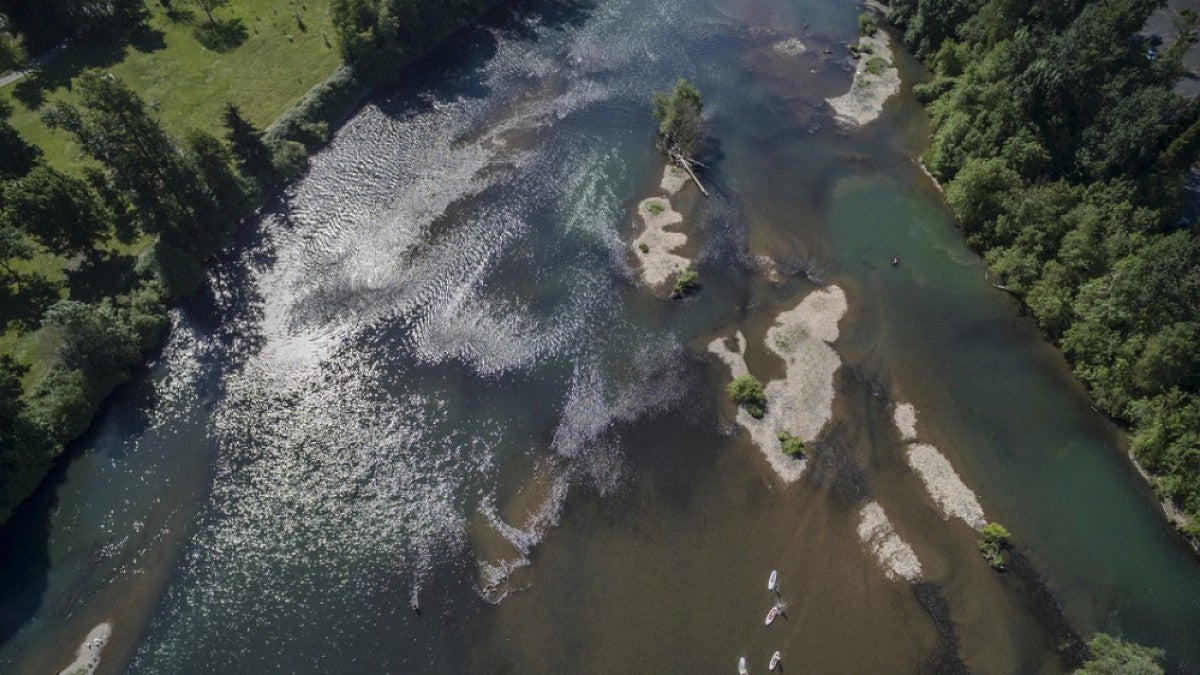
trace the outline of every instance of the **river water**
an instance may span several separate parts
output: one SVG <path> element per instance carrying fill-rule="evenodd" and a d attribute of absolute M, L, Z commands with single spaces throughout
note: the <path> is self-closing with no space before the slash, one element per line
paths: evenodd
<path fill-rule="evenodd" d="M 992 288 L 914 160 L 928 135 L 924 115 L 905 89 L 872 126 L 847 132 L 834 124 L 824 99 L 847 91 L 852 70 L 841 45 L 855 35 L 858 7 L 829 0 L 605 0 L 586 6 L 531 2 L 493 16 L 408 71 L 402 84 L 376 92 L 212 276 L 208 295 L 177 311 L 164 353 L 109 408 L 1 534 L 0 670 L 55 673 L 97 623 L 113 625 L 98 672 L 645 672 L 733 672 L 741 655 L 759 672 L 776 649 L 787 666 L 822 672 L 1060 672 L 1067 667 L 1062 615 L 1084 636 L 1101 629 L 1166 648 L 1172 670 L 1200 673 L 1200 567 L 1166 524 L 1126 458 L 1122 435 L 1093 410 L 1063 363 L 1008 297 Z M 800 481 L 783 483 L 737 423 L 722 391 L 730 373 L 705 347 L 742 330 L 750 369 L 765 379 L 781 377 L 784 364 L 760 345 L 771 323 L 825 283 L 844 289 L 849 309 L 839 325 L 833 409 Z M 637 202 L 655 192 L 663 164 L 654 151 L 647 96 L 684 75 L 705 93 L 709 199 L 687 186 L 676 198 L 704 286 L 678 303 L 638 285 L 633 254 Z M 992 520 L 1004 522 L 1039 575 L 993 572 L 978 553 L 973 529 L 944 517 L 908 463 L 891 416 L 894 400 L 916 405 L 919 438 L 940 448 Z M 923 565 L 916 581 L 892 578 L 856 533 L 865 503 L 877 503 Z M 769 570 L 779 569 L 784 616 L 764 628 Z M 775 260 L 778 277 L 763 273 L 758 255 Z M 906 83 L 920 70 L 898 54 Z M 808 50 L 777 48 L 796 37 Z"/>

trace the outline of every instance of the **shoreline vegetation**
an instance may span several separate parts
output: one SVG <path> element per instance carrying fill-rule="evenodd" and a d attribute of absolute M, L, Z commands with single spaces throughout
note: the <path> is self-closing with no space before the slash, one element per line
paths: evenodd
<path fill-rule="evenodd" d="M 1088 388 L 1097 409 L 1132 430 L 1131 455 L 1151 475 L 1150 484 L 1169 507 L 1165 512 L 1196 551 L 1200 551 L 1200 282 L 1200 235 L 1183 207 L 1183 183 L 1200 150 L 1200 99 L 1186 99 L 1173 91 L 1184 70 L 1181 59 L 1194 38 L 1195 16 L 1186 17 L 1162 48 L 1154 51 L 1138 33 L 1159 3 L 1149 0 L 1038 1 L 1022 12 L 1002 0 L 971 1 L 893 0 L 887 14 L 915 55 L 933 71 L 933 80 L 914 86 L 914 94 L 927 106 L 933 123 L 933 143 L 921 162 L 939 185 L 969 244 L 983 255 L 998 287 L 1016 296 Z"/>
<path fill-rule="evenodd" d="M 150 19 L 191 22 L 197 40 L 233 36 L 225 45 L 203 45 L 215 63 L 247 42 L 249 31 L 240 17 L 230 18 L 218 3 L 212 16 L 188 17 L 193 8 L 166 2 L 152 12 L 143 0 L 73 3 L 51 0 L 42 12 L 27 13 L 0 1 L 4 21 L 0 44 L 14 71 L 23 64 L 22 46 L 45 47 L 71 39 L 48 69 L 75 63 L 61 84 L 71 86 L 70 96 L 45 101 L 44 76 L 36 71 L 25 81 L 39 83 L 41 97 L 19 99 L 16 107 L 0 96 L 0 270 L 5 334 L 0 342 L 0 525 L 36 487 L 68 444 L 87 430 L 105 399 L 153 355 L 169 325 L 168 309 L 202 287 L 206 262 L 224 250 L 255 210 L 306 170 L 309 155 L 319 149 L 373 86 L 397 79 L 401 69 L 501 4 L 503 0 L 468 0 L 444 4 L 429 0 L 336 0 L 312 3 L 329 9 L 334 36 L 319 32 L 328 49 L 335 38 L 342 64 L 261 130 L 218 91 L 219 117 L 206 122 L 188 118 L 185 133 L 165 127 L 158 104 L 114 75 L 126 59 L 145 59 L 143 48 L 168 54 L 193 48 L 162 44 L 163 32 Z M 93 41 L 122 46 L 122 61 L 95 60 Z M 283 32 L 250 42 L 246 49 L 295 42 L 295 36 Z M 309 30 L 297 8 L 289 9 L 298 31 Z M 15 118 L 28 133 L 29 139 L 9 121 Z M 203 75 L 207 63 L 189 65 Z"/>

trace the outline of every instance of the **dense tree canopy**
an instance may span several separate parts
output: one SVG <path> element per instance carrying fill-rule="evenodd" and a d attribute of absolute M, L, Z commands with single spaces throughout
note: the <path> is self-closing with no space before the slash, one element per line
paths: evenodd
<path fill-rule="evenodd" d="M 109 221 L 102 205 L 84 181 L 65 175 L 43 164 L 34 169 L 24 177 L 11 183 L 4 193 L 4 209 L 0 221 L 15 229 L 22 230 L 52 252 L 67 256 L 90 252 L 98 238 L 105 234 Z"/>
<path fill-rule="evenodd" d="M 669 92 L 655 92 L 652 96 L 652 112 L 658 123 L 658 143 L 660 148 L 669 155 L 676 155 L 693 160 L 699 152 L 702 138 L 701 125 L 702 99 L 699 90 L 685 79 L 680 78 Z"/>
<path fill-rule="evenodd" d="M 109 181 L 131 204 L 142 230 L 162 237 L 173 244 L 202 256 L 211 252 L 229 227 L 230 211 L 223 207 L 218 196 L 226 187 L 212 182 L 227 180 L 226 176 L 196 166 L 197 154 L 182 152 L 164 130 L 160 121 L 151 115 L 142 99 L 118 79 L 93 71 L 83 73 L 76 83 L 79 106 L 60 101 L 43 115 L 47 125 L 73 133 L 85 152 L 105 167 Z"/>
<path fill-rule="evenodd" d="M 1076 675 L 1160 675 L 1164 672 L 1160 662 L 1164 655 L 1163 650 L 1144 646 L 1100 633 L 1088 642 L 1089 658 L 1080 669 L 1076 671 Z"/>
<path fill-rule="evenodd" d="M 332 18 L 343 58 L 368 80 L 386 81 L 395 77 L 399 67 L 408 60 L 424 52 L 439 40 L 476 17 L 486 8 L 498 4 L 497 0 L 333 0 L 331 7 Z"/>
<path fill-rule="evenodd" d="M 86 33 L 118 33 L 131 31 L 141 25 L 147 15 L 145 0 L 38 0 L 34 3 L 27 0 L 0 0 L 0 13 L 7 17 L 11 29 L 23 35 L 36 53 L 49 48 L 67 38 Z"/>
<path fill-rule="evenodd" d="M 1186 100 L 1172 91 L 1188 36 L 1174 41 L 1154 61 L 1146 57 L 1147 43 L 1135 35 L 1161 3 L 1157 0 L 1038 1 L 998 0 L 895 0 L 889 16 L 904 28 L 906 40 L 935 69 L 936 79 L 915 89 L 928 104 L 936 128 L 932 145 L 924 160 L 931 172 L 945 184 L 947 200 L 973 245 L 980 249 L 1000 282 L 1023 299 L 1036 320 L 1061 346 L 1103 410 L 1135 426 L 1134 451 L 1147 467 L 1160 474 L 1158 488 L 1195 518 L 1188 531 L 1200 537 L 1200 404 L 1200 238 L 1194 225 L 1180 226 L 1182 178 L 1200 151 L 1200 102 Z"/>

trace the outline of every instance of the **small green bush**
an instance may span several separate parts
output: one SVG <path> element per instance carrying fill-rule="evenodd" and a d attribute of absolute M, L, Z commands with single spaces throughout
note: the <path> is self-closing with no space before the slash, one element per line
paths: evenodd
<path fill-rule="evenodd" d="M 981 531 L 982 538 L 979 542 L 980 551 L 991 566 L 999 570 L 1004 570 L 1005 562 L 1002 551 L 1009 546 L 1009 539 L 1010 535 L 1006 528 L 994 521 L 984 526 Z"/>
<path fill-rule="evenodd" d="M 868 36 L 873 36 L 877 31 L 877 23 L 873 14 L 869 12 L 863 12 L 859 17 L 859 28 L 861 33 Z"/>
<path fill-rule="evenodd" d="M 656 201 L 650 203 L 647 207 L 648 212 L 653 215 L 657 215 L 662 213 L 665 209 L 664 205 L 660 202 Z"/>
<path fill-rule="evenodd" d="M 784 454 L 795 457 L 803 457 L 805 446 L 804 442 L 798 437 L 785 430 L 778 433 L 778 438 L 781 444 L 781 448 Z"/>
<path fill-rule="evenodd" d="M 639 250 L 644 254 L 648 253 L 649 249 L 648 245 L 644 242 L 640 242 L 638 245 Z"/>
<path fill-rule="evenodd" d="M 284 181 L 298 177 L 307 167 L 308 159 L 308 152 L 304 145 L 296 141 L 286 140 L 280 142 L 273 150 L 272 162 L 277 173 Z"/>
<path fill-rule="evenodd" d="M 671 296 L 674 299 L 683 298 L 698 287 L 698 274 L 695 270 L 689 269 L 685 269 L 678 274 Z"/>
<path fill-rule="evenodd" d="M 767 402 L 763 386 L 753 375 L 746 374 L 736 378 L 727 386 L 727 392 L 733 402 L 746 409 L 751 416 L 757 419 L 761 419 L 765 413 L 765 409 Z"/>
<path fill-rule="evenodd" d="M 873 75 L 879 75 L 890 65 L 885 59 L 875 56 L 866 62 L 865 71 Z"/>

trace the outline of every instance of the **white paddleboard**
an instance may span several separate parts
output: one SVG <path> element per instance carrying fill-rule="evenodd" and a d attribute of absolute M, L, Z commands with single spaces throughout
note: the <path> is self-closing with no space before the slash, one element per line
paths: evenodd
<path fill-rule="evenodd" d="M 764 621 L 764 625 L 770 626 L 779 614 L 779 610 L 778 606 L 773 606 L 769 611 Z"/>

